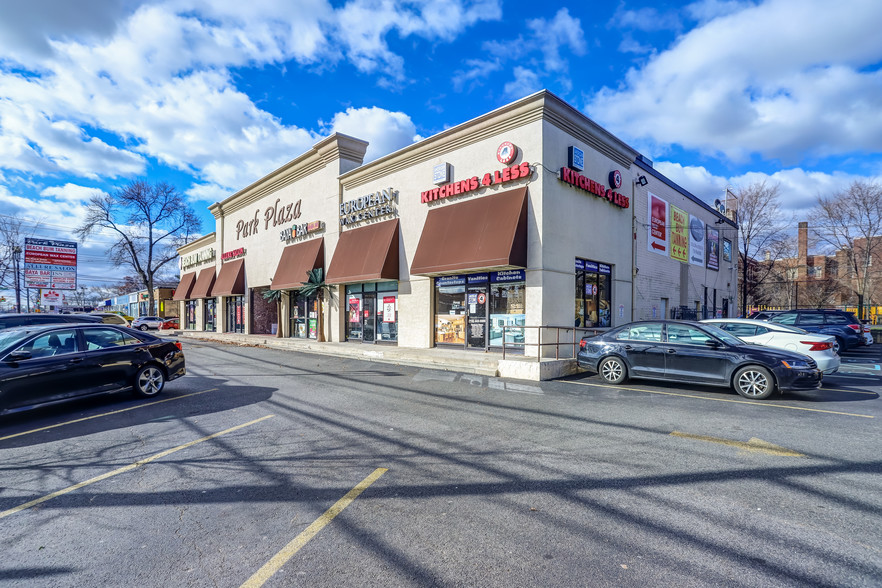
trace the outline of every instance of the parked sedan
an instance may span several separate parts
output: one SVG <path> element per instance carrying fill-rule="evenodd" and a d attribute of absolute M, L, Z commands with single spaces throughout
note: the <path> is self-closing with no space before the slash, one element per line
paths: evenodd
<path fill-rule="evenodd" d="M 582 338 L 577 358 L 579 366 L 598 373 L 609 384 L 620 384 L 630 377 L 729 387 L 744 397 L 752 399 L 766 399 L 777 389 L 781 391 L 819 388 L 822 382 L 822 374 L 812 357 L 794 352 L 750 345 L 712 325 L 685 321 L 647 321 L 626 324 L 598 335 Z"/>
<path fill-rule="evenodd" d="M 746 342 L 774 348 L 800 352 L 813 358 L 821 371 L 825 374 L 835 373 L 840 368 L 841 360 L 838 354 L 839 344 L 834 336 L 809 333 L 804 330 L 795 327 L 758 320 L 728 318 L 730 319 L 709 319 L 700 322 L 713 325 L 739 338 Z"/>
<path fill-rule="evenodd" d="M 136 318 L 132 323 L 132 327 L 146 332 L 149 329 L 159 329 L 165 320 L 164 318 L 155 316 L 144 316 Z"/>
<path fill-rule="evenodd" d="M 165 382 L 183 376 L 186 372 L 184 355 L 180 343 L 164 340 L 152 335 L 116 325 L 84 323 L 13 328 L 0 331 L 0 414 L 90 396 L 132 389 L 140 397 L 152 397 L 162 392 Z"/>

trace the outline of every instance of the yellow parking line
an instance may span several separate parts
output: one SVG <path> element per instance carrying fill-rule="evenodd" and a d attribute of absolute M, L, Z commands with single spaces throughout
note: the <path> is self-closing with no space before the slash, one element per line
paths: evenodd
<path fill-rule="evenodd" d="M 257 423 L 272 417 L 276 415 L 268 415 L 227 429 L 175 447 L 156 454 L 128 465 L 95 477 L 12 508 L 5 511 L 0 512 L 0 519 L 16 513 L 78 489 L 106 479 L 132 470 L 181 450 Z"/>
<path fill-rule="evenodd" d="M 688 394 L 668 392 L 627 387 L 622 386 L 594 384 L 579 382 L 571 382 L 577 384 L 592 387 L 598 387 L 610 389 L 622 389 L 648 393 L 691 398 L 714 401 L 745 404 L 762 408 L 775 408 L 797 410 L 866 418 L 874 419 L 874 415 L 869 415 L 800 407 L 777 404 L 772 404 L 761 402 L 754 402 L 745 400 L 718 398 L 713 398 Z"/>
<path fill-rule="evenodd" d="M 748 442 L 744 442 L 708 436 L 691 434 L 678 431 L 674 431 L 669 434 L 675 437 L 724 445 L 733 447 L 751 452 L 756 452 L 785 457 L 805 457 L 805 455 L 795 451 L 755 438 L 750 439 Z"/>
<path fill-rule="evenodd" d="M 369 475 L 326 511 L 308 527 L 296 537 L 247 580 L 240 588 L 257 588 L 261 586 L 288 561 L 310 540 L 328 524 L 366 489 L 388 470 L 387 468 L 378 468 Z"/>
<path fill-rule="evenodd" d="M 0 437 L 0 441 L 6 440 L 16 437 L 47 430 L 96 418 L 118 414 L 124 412 L 184 398 L 216 390 L 217 388 L 210 389 L 169 398 L 114 411 L 77 419 L 22 432 Z"/>

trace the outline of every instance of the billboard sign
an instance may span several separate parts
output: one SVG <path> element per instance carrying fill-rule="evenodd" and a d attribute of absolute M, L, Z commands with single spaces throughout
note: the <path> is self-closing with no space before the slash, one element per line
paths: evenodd
<path fill-rule="evenodd" d="M 648 235 L 647 245 L 649 250 L 667 256 L 669 251 L 667 233 L 668 202 L 648 192 Z"/>
<path fill-rule="evenodd" d="M 77 242 L 30 238 L 25 238 L 24 257 L 25 284 L 27 288 L 44 288 L 56 290 L 75 290 L 77 286 Z"/>

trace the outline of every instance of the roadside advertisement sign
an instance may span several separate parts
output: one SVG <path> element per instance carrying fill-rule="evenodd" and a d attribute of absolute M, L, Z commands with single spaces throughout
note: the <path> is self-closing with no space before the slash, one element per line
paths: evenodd
<path fill-rule="evenodd" d="M 53 290 L 43 290 L 41 293 L 41 304 L 48 306 L 54 306 L 64 304 L 65 300 L 63 293 Z"/>
<path fill-rule="evenodd" d="M 672 205 L 670 206 L 671 230 L 670 257 L 683 263 L 688 263 L 689 240 L 688 237 L 688 221 L 689 217 L 686 212 Z"/>
<path fill-rule="evenodd" d="M 707 268 L 714 270 L 719 270 L 719 230 L 707 228 Z"/>
<path fill-rule="evenodd" d="M 664 255 L 668 256 L 667 222 L 668 214 L 668 202 L 651 193 L 648 193 L 649 204 L 648 209 L 648 250 Z"/>
<path fill-rule="evenodd" d="M 25 284 L 27 288 L 45 288 L 53 290 L 75 290 L 77 286 L 77 242 L 30 238 L 25 238 L 24 259 Z"/>
<path fill-rule="evenodd" d="M 704 267 L 706 262 L 705 257 L 705 246 L 706 238 L 704 222 L 694 216 L 690 216 L 689 225 L 689 260 L 691 264 Z"/>

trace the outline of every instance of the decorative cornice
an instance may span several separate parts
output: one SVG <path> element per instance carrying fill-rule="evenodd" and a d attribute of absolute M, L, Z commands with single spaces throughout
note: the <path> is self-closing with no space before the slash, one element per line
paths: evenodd
<path fill-rule="evenodd" d="M 177 248 L 177 251 L 180 255 L 182 251 L 189 251 L 206 245 L 215 243 L 216 239 L 216 233 L 212 232 Z"/>

